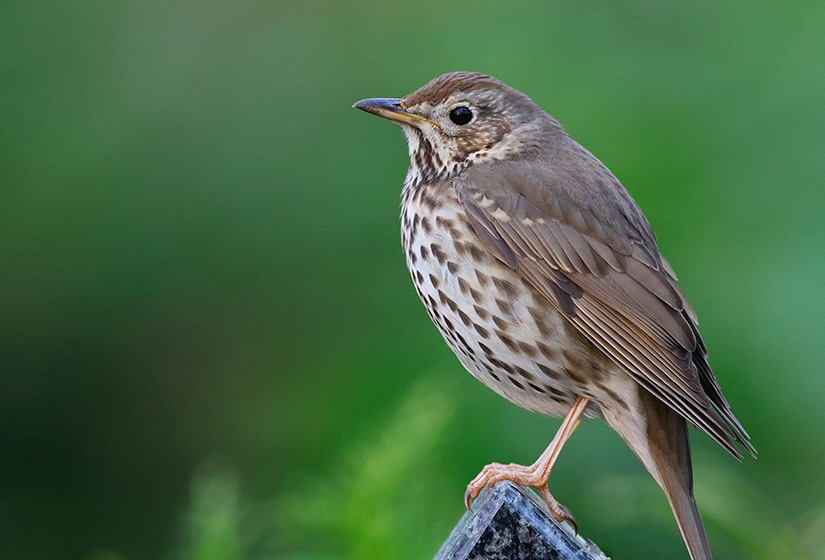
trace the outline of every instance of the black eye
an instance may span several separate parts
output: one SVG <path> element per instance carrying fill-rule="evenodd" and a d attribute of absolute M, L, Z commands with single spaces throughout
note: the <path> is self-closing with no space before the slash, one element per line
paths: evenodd
<path fill-rule="evenodd" d="M 473 111 L 468 107 L 464 106 L 456 107 L 450 111 L 449 116 L 450 120 L 457 125 L 464 125 L 471 121 L 473 117 Z"/>

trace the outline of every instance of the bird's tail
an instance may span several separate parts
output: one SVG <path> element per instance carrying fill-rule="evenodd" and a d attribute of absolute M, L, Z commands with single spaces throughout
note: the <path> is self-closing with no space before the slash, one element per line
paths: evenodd
<path fill-rule="evenodd" d="M 713 560 L 693 493 L 692 469 L 686 420 L 648 392 L 643 389 L 638 392 L 641 415 L 618 415 L 605 411 L 605 421 L 621 435 L 641 461 L 665 493 L 689 553 L 691 560 Z"/>

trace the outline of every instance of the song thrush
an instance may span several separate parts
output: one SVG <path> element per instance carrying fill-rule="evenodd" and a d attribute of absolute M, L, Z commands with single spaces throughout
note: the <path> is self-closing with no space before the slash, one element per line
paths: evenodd
<path fill-rule="evenodd" d="M 537 413 L 566 418 L 552 443 L 532 466 L 489 464 L 467 488 L 467 505 L 485 485 L 507 480 L 538 488 L 557 519 L 571 518 L 547 491 L 547 478 L 560 449 L 582 416 L 603 418 L 628 444 L 666 494 L 692 560 L 709 560 L 711 555 L 694 498 L 686 419 L 701 429 L 737 458 L 742 457 L 738 445 L 755 452 L 743 427 L 734 416 L 711 371 L 693 313 L 642 212 L 614 175 L 595 157 L 570 137 L 558 122 L 524 94 L 491 77 L 477 73 L 457 72 L 440 76 L 403 99 L 364 99 L 353 106 L 399 123 L 406 136 L 411 162 L 402 193 L 402 243 L 415 288 L 433 321 L 464 367 L 480 381 L 513 403 Z"/>

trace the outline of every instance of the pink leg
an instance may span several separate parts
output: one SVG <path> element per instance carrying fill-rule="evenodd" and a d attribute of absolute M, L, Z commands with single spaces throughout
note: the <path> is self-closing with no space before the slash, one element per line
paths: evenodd
<path fill-rule="evenodd" d="M 528 466 L 513 464 L 506 465 L 498 463 L 493 463 L 486 465 L 475 479 L 470 482 L 465 493 L 465 506 L 470 509 L 471 503 L 486 485 L 492 486 L 504 480 L 508 480 L 520 485 L 534 487 L 538 490 L 551 512 L 558 521 L 569 521 L 575 526 L 570 512 L 553 498 L 547 487 L 547 482 L 553 466 L 560 453 L 561 449 L 580 422 L 580 417 L 588 402 L 588 398 L 578 397 L 562 423 L 555 437 L 546 449 L 532 465 Z"/>

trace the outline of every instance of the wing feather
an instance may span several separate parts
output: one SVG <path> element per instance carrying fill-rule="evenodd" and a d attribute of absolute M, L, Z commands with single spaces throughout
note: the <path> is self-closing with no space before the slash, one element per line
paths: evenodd
<path fill-rule="evenodd" d="M 634 377 L 646 389 L 705 432 L 736 457 L 742 456 L 735 441 L 753 453 L 749 439 L 725 400 L 708 365 L 705 348 L 694 322 L 696 317 L 678 286 L 670 265 L 661 257 L 648 223 L 626 191 L 598 160 L 582 149 L 586 156 L 561 164 L 502 162 L 471 167 L 454 179 L 455 190 L 472 225 L 487 250 L 518 273 L 567 316 L 580 332 Z"/>

